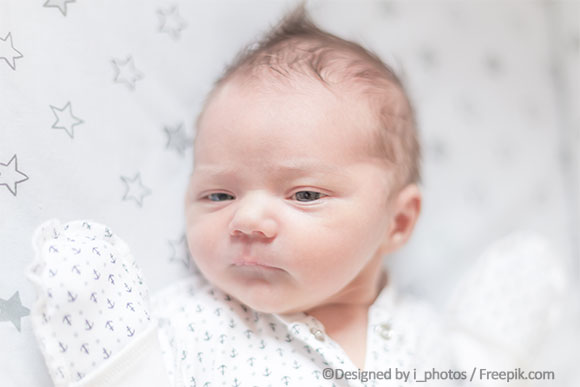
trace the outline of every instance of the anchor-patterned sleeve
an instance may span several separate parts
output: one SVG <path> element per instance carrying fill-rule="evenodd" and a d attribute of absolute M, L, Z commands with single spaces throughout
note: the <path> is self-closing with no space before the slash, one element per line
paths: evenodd
<path fill-rule="evenodd" d="M 158 347 L 156 323 L 151 319 L 148 290 L 143 281 L 142 275 L 125 243 L 113 234 L 109 228 L 91 221 L 77 221 L 61 224 L 55 219 L 41 225 L 35 232 L 33 244 L 36 254 L 35 260 L 28 270 L 28 276 L 36 286 L 38 297 L 32 313 L 33 328 L 55 386 L 138 385 L 131 382 L 137 373 L 130 370 L 152 361 L 158 371 L 150 373 L 149 377 L 167 378 L 160 355 L 150 358 L 161 351 L 145 350 L 152 346 Z"/>

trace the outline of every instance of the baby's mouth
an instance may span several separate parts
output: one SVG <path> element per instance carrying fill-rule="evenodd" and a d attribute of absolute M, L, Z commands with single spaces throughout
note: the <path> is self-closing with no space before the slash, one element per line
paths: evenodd
<path fill-rule="evenodd" d="M 237 267 L 246 268 L 254 268 L 260 270 L 271 270 L 278 271 L 283 269 L 271 265 L 258 259 L 254 257 L 248 256 L 244 256 L 234 259 L 233 266 Z"/>

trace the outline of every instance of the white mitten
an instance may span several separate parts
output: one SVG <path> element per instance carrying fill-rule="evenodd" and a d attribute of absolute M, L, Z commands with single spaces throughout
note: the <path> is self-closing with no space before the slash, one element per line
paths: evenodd
<path fill-rule="evenodd" d="M 473 268 L 467 273 L 457 288 L 449 306 L 450 317 L 455 326 L 455 342 L 457 346 L 458 358 L 465 362 L 466 368 L 477 366 L 497 367 L 520 366 L 528 361 L 528 357 L 535 353 L 535 349 L 546 341 L 560 319 L 563 305 L 562 301 L 567 289 L 567 280 L 561 255 L 543 238 L 538 235 L 520 232 L 501 239 L 490 246 L 480 257 Z"/>
<path fill-rule="evenodd" d="M 126 244 L 112 233 L 108 227 L 89 221 L 77 221 L 61 224 L 55 219 L 42 224 L 36 231 L 33 240 L 36 257 L 28 272 L 29 277 L 37 286 L 38 298 L 31 315 L 33 328 L 55 386 L 68 386 L 80 380 L 101 366 L 135 339 L 151 325 L 149 310 L 148 291 L 142 280 L 142 276 Z"/>

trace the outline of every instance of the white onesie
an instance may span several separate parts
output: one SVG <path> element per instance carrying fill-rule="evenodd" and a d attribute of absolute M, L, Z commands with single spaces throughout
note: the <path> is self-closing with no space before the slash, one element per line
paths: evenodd
<path fill-rule="evenodd" d="M 265 314 L 253 310 L 211 285 L 202 276 L 194 275 L 160 292 L 151 303 L 141 274 L 127 245 L 107 227 L 91 221 L 78 221 L 62 224 L 53 219 L 39 227 L 33 241 L 37 257 L 29 269 L 29 276 L 37 286 L 39 297 L 32 313 L 33 327 L 55 386 L 386 386 L 402 386 L 426 379 L 424 370 L 453 371 L 441 381 L 445 386 L 465 384 L 474 366 L 487 362 L 487 366 L 519 366 L 526 351 L 533 346 L 537 331 L 548 328 L 550 316 L 545 311 L 559 295 L 561 279 L 546 258 L 547 246 L 521 237 L 514 237 L 499 244 L 483 258 L 484 264 L 469 278 L 455 301 L 451 321 L 445 321 L 424 304 L 416 300 L 398 295 L 391 283 L 384 288 L 369 311 L 365 368 L 359 371 L 341 348 L 326 334 L 321 323 L 304 313 L 288 315 Z M 526 246 L 525 261 L 533 263 L 522 276 L 514 275 L 499 282 L 517 286 L 508 293 L 498 285 L 497 275 L 520 265 L 522 250 L 520 246 Z M 484 306 L 490 300 L 498 313 L 493 317 Z M 534 285 L 527 288 L 517 284 L 529 282 L 532 277 Z M 513 308 L 513 300 L 524 303 L 518 308 Z M 438 384 L 439 380 L 431 380 L 430 386 Z M 542 273 L 542 278 L 534 278 L 537 272 Z M 469 385 L 479 385 L 476 378 Z"/>

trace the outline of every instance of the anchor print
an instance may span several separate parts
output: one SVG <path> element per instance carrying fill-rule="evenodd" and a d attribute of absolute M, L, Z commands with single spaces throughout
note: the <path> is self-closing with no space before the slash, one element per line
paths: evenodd
<path fill-rule="evenodd" d="M 68 297 L 68 301 L 71 302 L 75 302 L 78 297 L 78 293 L 77 295 L 74 295 L 70 292 L 72 291 L 67 291 Z"/>
<path fill-rule="evenodd" d="M 291 326 L 291 330 L 294 335 L 298 335 L 300 334 L 300 330 L 298 326 L 298 324 L 294 324 Z"/>

